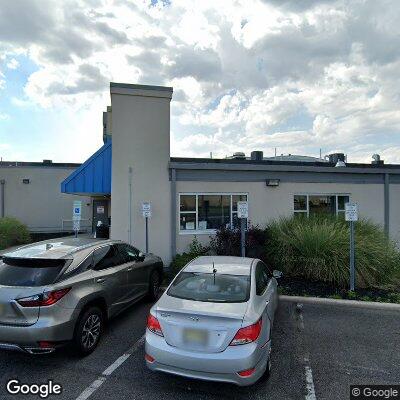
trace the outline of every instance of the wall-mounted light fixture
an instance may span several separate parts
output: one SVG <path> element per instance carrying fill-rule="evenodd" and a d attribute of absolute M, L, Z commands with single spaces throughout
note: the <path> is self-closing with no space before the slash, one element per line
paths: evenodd
<path fill-rule="evenodd" d="M 280 183 L 280 179 L 267 179 L 266 182 L 266 186 L 271 187 L 278 187 Z"/>

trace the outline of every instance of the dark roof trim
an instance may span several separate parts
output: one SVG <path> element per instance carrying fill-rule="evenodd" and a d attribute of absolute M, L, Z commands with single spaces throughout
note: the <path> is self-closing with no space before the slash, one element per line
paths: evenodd
<path fill-rule="evenodd" d="M 80 166 L 82 164 L 78 163 L 57 163 L 51 162 L 53 163 L 39 162 L 32 162 L 12 161 L 0 161 L 0 168 L 3 167 L 35 167 L 56 168 L 76 168 Z"/>
<path fill-rule="evenodd" d="M 201 159 L 197 159 L 171 158 L 169 165 L 169 169 L 186 170 L 215 170 L 238 171 L 270 171 L 293 172 L 339 173 L 347 174 L 350 173 L 373 174 L 385 173 L 400 174 L 400 165 L 389 164 L 385 165 L 361 164 L 356 164 L 348 163 L 346 167 L 335 167 L 334 164 L 317 162 L 316 163 L 304 162 L 260 161 L 249 160 Z"/>
<path fill-rule="evenodd" d="M 110 88 L 121 88 L 132 89 L 149 90 L 164 91 L 173 92 L 173 88 L 171 87 L 170 87 L 151 85 L 130 84 L 124 83 L 110 82 Z"/>

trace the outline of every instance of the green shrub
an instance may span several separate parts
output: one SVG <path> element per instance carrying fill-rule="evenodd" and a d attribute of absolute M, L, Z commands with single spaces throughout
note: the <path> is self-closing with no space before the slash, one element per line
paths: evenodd
<path fill-rule="evenodd" d="M 296 276 L 312 280 L 324 281 L 339 287 L 348 287 L 349 277 L 349 227 L 347 222 L 340 218 L 324 216 L 318 216 L 307 218 L 283 218 L 273 222 L 267 227 L 269 239 L 266 247 L 268 257 L 274 268 L 284 271 L 288 276 Z M 356 223 L 355 233 L 356 249 L 356 286 L 365 287 L 388 283 L 399 274 L 400 255 L 394 243 L 388 239 L 380 227 L 367 220 L 361 220 Z"/>
<path fill-rule="evenodd" d="M 170 269 L 174 276 L 188 263 L 195 258 L 199 256 L 204 255 L 209 251 L 208 247 L 203 246 L 198 240 L 196 236 L 189 246 L 189 251 L 181 254 L 177 254 L 172 261 L 170 265 Z"/>
<path fill-rule="evenodd" d="M 9 217 L 0 218 L 0 250 L 13 246 L 25 244 L 30 242 L 30 235 L 28 230 L 26 226 L 14 218 Z"/>
<path fill-rule="evenodd" d="M 241 232 L 239 228 L 232 228 L 221 227 L 210 240 L 210 250 L 214 255 L 233 256 L 241 256 Z M 263 260 L 264 262 L 268 262 L 266 254 L 265 245 L 267 238 L 267 231 L 257 226 L 250 225 L 246 232 L 245 241 L 246 257 L 257 258 Z"/>

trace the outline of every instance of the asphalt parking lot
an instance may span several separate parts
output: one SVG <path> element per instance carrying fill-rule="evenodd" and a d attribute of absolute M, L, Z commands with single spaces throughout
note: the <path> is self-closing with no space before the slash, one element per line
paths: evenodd
<path fill-rule="evenodd" d="M 400 382 L 400 312 L 394 311 L 354 308 L 347 306 L 339 306 L 304 304 L 300 313 L 293 302 L 280 302 L 273 333 L 272 374 L 268 381 L 262 381 L 251 387 L 240 388 L 232 385 L 197 381 L 148 371 L 144 363 L 144 349 L 142 337 L 145 331 L 146 316 L 151 305 L 143 300 L 116 318 L 107 329 L 99 348 L 87 358 L 80 359 L 67 348 L 48 356 L 31 356 L 19 353 L 0 352 L 0 399 L 31 399 L 40 397 L 7 394 L 5 387 L 9 379 L 17 378 L 23 383 L 43 383 L 50 379 L 62 385 L 63 391 L 60 396 L 50 396 L 49 398 L 84 400 L 88 398 L 95 400 L 118 399 L 216 399 L 349 399 L 349 384 L 391 384 Z"/>

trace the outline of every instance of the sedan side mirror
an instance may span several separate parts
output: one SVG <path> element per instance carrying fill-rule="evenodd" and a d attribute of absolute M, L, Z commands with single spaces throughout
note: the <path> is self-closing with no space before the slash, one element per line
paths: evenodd
<path fill-rule="evenodd" d="M 273 272 L 273 276 L 275 279 L 279 279 L 283 277 L 283 272 L 282 272 L 278 270 L 274 270 Z"/>

